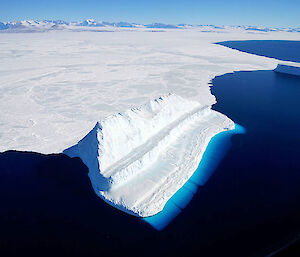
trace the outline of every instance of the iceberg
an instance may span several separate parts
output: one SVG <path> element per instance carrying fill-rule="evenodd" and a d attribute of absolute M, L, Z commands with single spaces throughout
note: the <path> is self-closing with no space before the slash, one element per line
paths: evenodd
<path fill-rule="evenodd" d="M 275 72 L 287 74 L 298 76 L 300 76 L 300 64 L 296 63 L 291 63 L 293 64 L 278 64 L 276 68 L 274 70 Z"/>
<path fill-rule="evenodd" d="M 167 226 L 178 216 L 189 203 L 191 201 L 198 190 L 201 190 L 201 186 L 205 185 L 227 153 L 231 147 L 231 136 L 239 134 L 246 134 L 246 129 L 240 125 L 235 123 L 235 129 L 221 132 L 214 136 L 210 141 L 206 149 L 196 170 L 186 183 L 170 198 L 164 207 L 162 211 L 157 214 L 153 216 L 143 218 L 143 220 L 149 224 L 154 228 L 159 231 L 163 230 Z"/>
<path fill-rule="evenodd" d="M 65 150 L 64 153 L 71 157 L 80 157 L 89 169 L 89 175 L 93 188 L 97 195 L 113 206 L 130 214 L 141 217 L 149 217 L 161 212 L 168 201 L 189 179 L 194 173 L 211 138 L 220 132 L 234 129 L 234 122 L 224 115 L 211 109 L 211 105 L 204 105 L 196 101 L 188 100 L 174 94 L 169 94 L 150 101 L 139 108 L 132 108 L 124 112 L 112 115 L 96 123 L 93 129 L 81 140 L 75 145 Z"/>

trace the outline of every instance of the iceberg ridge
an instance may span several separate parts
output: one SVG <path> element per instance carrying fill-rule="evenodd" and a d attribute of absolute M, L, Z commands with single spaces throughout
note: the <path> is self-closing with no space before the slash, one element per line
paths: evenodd
<path fill-rule="evenodd" d="M 76 145 L 63 152 L 72 157 L 79 156 L 89 169 L 89 176 L 96 194 L 115 207 L 134 215 L 144 217 L 151 216 L 161 211 L 166 203 L 181 187 L 190 177 L 196 169 L 208 143 L 213 136 L 222 131 L 234 128 L 234 123 L 224 115 L 212 110 L 207 106 L 195 101 L 188 100 L 173 94 L 169 94 L 151 101 L 140 107 L 131 109 L 124 112 L 112 115 L 97 123 L 93 129 Z"/>

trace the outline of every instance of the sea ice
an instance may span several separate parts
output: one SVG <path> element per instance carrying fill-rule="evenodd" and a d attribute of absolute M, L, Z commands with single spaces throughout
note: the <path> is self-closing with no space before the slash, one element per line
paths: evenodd
<path fill-rule="evenodd" d="M 229 30 L 221 30 L 225 33 L 204 33 L 195 28 L 184 30 L 177 29 L 160 33 L 146 32 L 138 28 L 131 28 L 127 31 L 108 33 L 55 31 L 42 33 L 0 33 L 0 151 L 12 150 L 41 152 L 45 154 L 58 153 L 75 144 L 93 128 L 95 121 L 103 119 L 111 114 L 141 105 L 145 102 L 171 92 L 188 99 L 198 101 L 206 105 L 212 105 L 217 101 L 210 92 L 209 83 L 216 76 L 240 70 L 251 70 L 274 69 L 279 61 L 274 59 L 244 53 L 215 44 L 214 42 L 233 40 L 270 39 L 299 39 L 300 33 L 269 32 L 257 34 L 243 32 L 235 33 Z"/>
<path fill-rule="evenodd" d="M 195 171 L 208 142 L 212 136 L 224 130 L 233 128 L 233 123 L 227 117 L 210 109 L 216 100 L 210 91 L 209 82 L 216 76 L 240 70 L 251 70 L 274 69 L 279 62 L 278 60 L 244 53 L 215 44 L 214 42 L 233 40 L 270 39 L 280 39 L 299 40 L 300 33 L 274 32 L 257 32 L 226 28 L 206 34 L 208 27 L 180 29 L 165 29 L 153 34 L 154 29 L 140 28 L 116 28 L 111 32 L 75 32 L 53 29 L 47 31 L 47 23 L 29 23 L 46 33 L 15 33 L 3 30 L 0 35 L 0 151 L 13 150 L 47 153 L 60 153 L 68 147 L 76 145 L 65 152 L 72 156 L 80 156 L 89 168 L 89 174 L 96 193 L 114 206 L 138 216 L 148 216 L 159 212 L 167 201 L 188 179 Z M 136 109 L 148 100 L 149 103 Z M 25 26 L 28 22 L 20 25 Z"/>
<path fill-rule="evenodd" d="M 149 102 L 143 106 L 110 116 L 96 124 L 94 128 L 81 140 L 74 146 L 63 152 L 72 157 L 80 157 L 89 169 L 89 175 L 95 192 L 102 198 L 117 208 L 132 214 L 143 217 L 151 216 L 161 211 L 166 203 L 176 191 L 180 189 L 192 175 L 197 167 L 208 143 L 213 136 L 220 132 L 234 128 L 234 123 L 224 115 L 215 111 L 211 110 L 210 106 L 203 105 L 196 101 L 188 100 L 173 94 L 169 94 Z"/>

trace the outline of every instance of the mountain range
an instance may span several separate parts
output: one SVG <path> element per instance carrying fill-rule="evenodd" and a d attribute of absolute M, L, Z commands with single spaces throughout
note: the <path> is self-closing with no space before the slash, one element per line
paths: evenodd
<path fill-rule="evenodd" d="M 163 29 L 191 29 L 195 28 L 203 32 L 219 32 L 234 31 L 257 32 L 268 32 L 272 31 L 285 32 L 300 32 L 300 28 L 272 28 L 253 26 L 226 26 L 204 25 L 179 24 L 173 25 L 175 24 L 154 23 L 150 24 L 143 24 L 124 22 L 113 22 L 97 21 L 93 19 L 88 19 L 83 21 L 77 22 L 69 22 L 61 20 L 45 20 L 41 21 L 37 20 L 28 20 L 12 22 L 0 22 L 0 32 L 42 32 L 54 30 L 60 30 L 83 31 L 87 30 L 94 31 L 114 31 L 118 29 L 124 30 L 137 28 L 147 30 L 153 30 L 155 31 Z"/>

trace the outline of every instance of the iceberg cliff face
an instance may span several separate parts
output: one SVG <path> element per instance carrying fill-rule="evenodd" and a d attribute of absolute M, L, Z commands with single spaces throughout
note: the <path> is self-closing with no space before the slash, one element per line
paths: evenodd
<path fill-rule="evenodd" d="M 165 204 L 180 187 L 186 182 L 196 169 L 199 162 L 211 137 L 224 130 L 234 128 L 234 123 L 224 115 L 214 111 L 208 106 L 201 105 L 199 102 L 187 100 L 177 95 L 170 94 L 154 100 L 138 108 L 133 108 L 127 111 L 110 116 L 96 124 L 94 128 L 76 145 L 63 152 L 72 157 L 79 156 L 89 169 L 89 175 L 95 192 L 102 198 L 114 206 L 131 214 L 144 217 L 153 215 L 162 210 Z"/>

